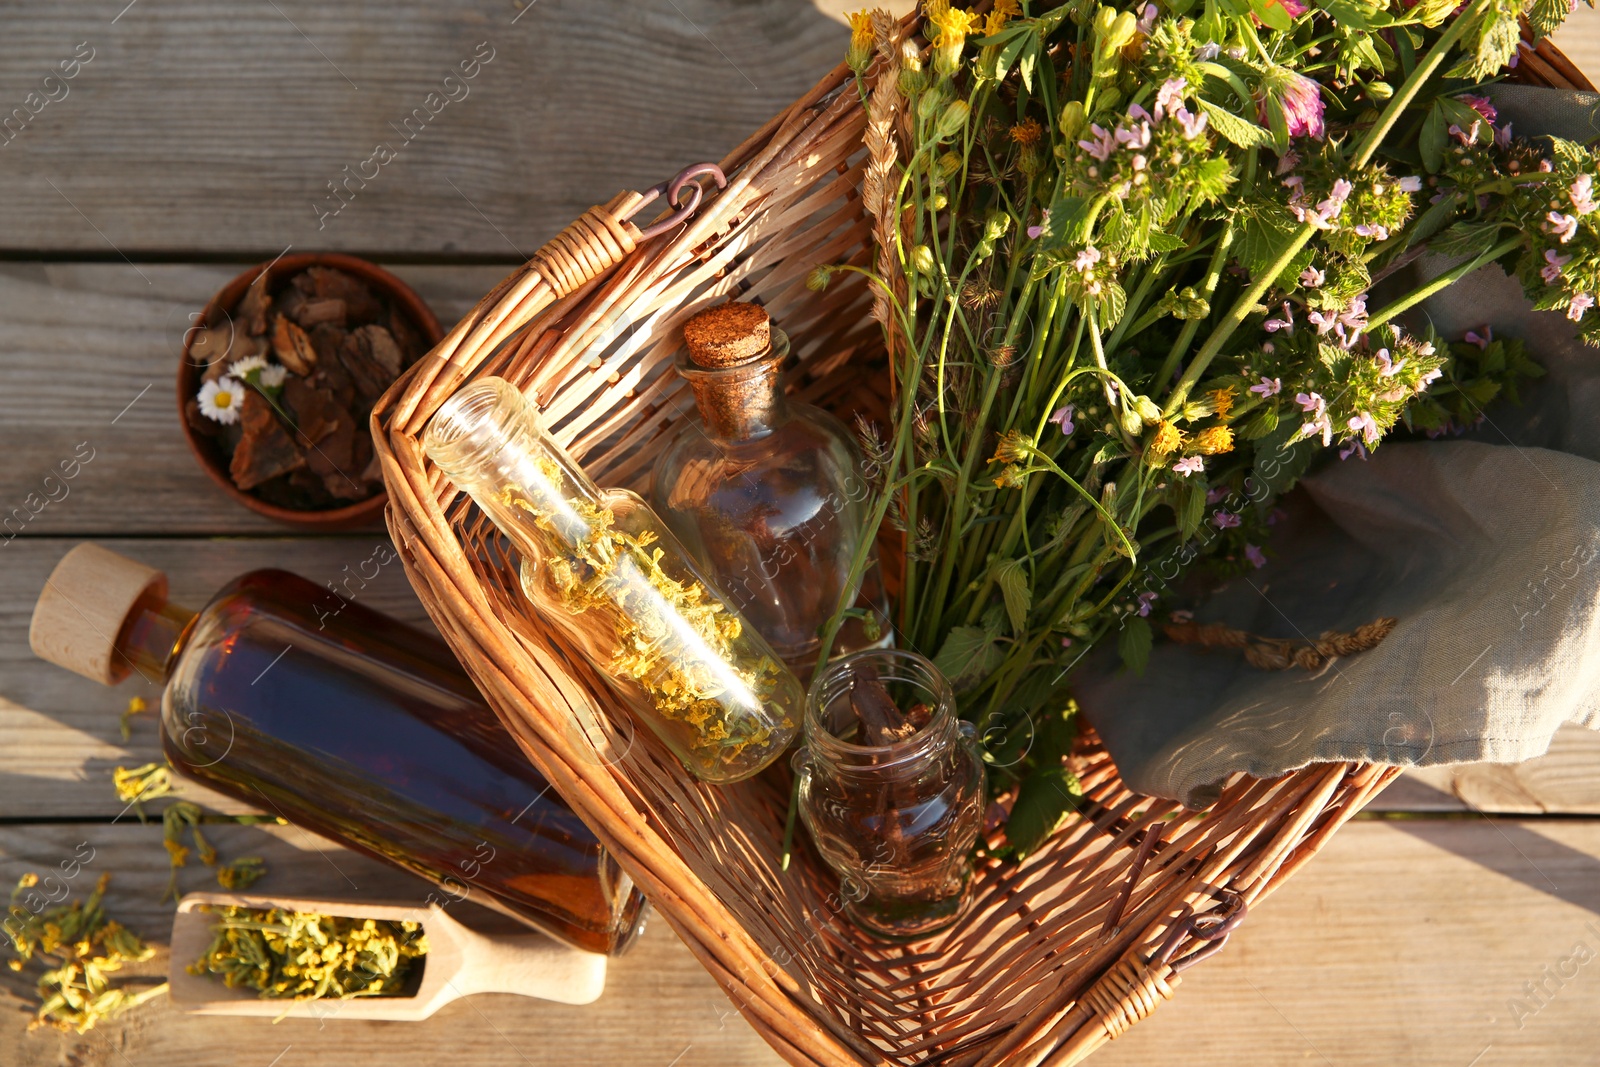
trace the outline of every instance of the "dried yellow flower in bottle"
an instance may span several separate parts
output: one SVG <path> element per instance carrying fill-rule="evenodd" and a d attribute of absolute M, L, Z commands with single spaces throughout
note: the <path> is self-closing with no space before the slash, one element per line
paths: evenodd
<path fill-rule="evenodd" d="M 793 674 L 696 567 L 656 514 L 632 492 L 598 489 L 541 427 L 537 412 L 506 380 L 488 377 L 461 390 L 440 408 L 424 437 L 424 450 L 471 497 L 521 553 L 522 589 L 542 617 L 578 646 L 635 712 L 697 777 L 714 782 L 736 781 L 757 772 L 783 753 L 799 728 L 803 694 Z"/>

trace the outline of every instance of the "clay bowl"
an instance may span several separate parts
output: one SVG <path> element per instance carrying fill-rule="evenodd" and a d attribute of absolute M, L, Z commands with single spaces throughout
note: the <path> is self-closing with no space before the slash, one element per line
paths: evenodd
<path fill-rule="evenodd" d="M 333 531 L 365 527 L 379 521 L 388 497 L 381 490 L 369 498 L 339 507 L 320 510 L 296 510 L 273 504 L 235 486 L 227 468 L 227 458 L 211 441 L 195 433 L 184 414 L 186 402 L 198 392 L 204 370 L 190 356 L 198 330 L 186 330 L 177 378 L 177 399 L 180 427 L 197 462 L 221 491 L 246 508 L 284 524 L 310 530 Z M 265 270 L 272 272 L 266 284 L 276 291 L 277 279 L 287 279 L 313 265 L 334 268 L 364 280 L 373 290 L 386 296 L 407 315 L 430 349 L 444 336 L 438 320 L 423 300 L 402 280 L 368 261 L 338 253 L 309 253 L 283 256 L 276 260 L 246 269 L 227 284 L 209 301 L 195 325 L 218 326 L 229 321 L 233 310 L 253 281 Z"/>

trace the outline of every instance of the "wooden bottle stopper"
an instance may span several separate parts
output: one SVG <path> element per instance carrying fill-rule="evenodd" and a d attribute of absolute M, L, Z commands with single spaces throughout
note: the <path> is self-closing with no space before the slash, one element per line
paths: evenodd
<path fill-rule="evenodd" d="M 710 369 L 731 367 L 751 361 L 766 352 L 770 346 L 770 318 L 765 308 L 753 303 L 731 302 L 706 309 L 688 320 L 682 329 L 692 362 L 698 366 Z"/>
<path fill-rule="evenodd" d="M 36 603 L 29 631 L 30 646 L 36 656 L 105 685 L 115 685 L 131 672 L 130 662 L 116 652 L 116 642 L 128 618 L 142 599 L 166 600 L 168 585 L 165 573 L 88 542 L 71 549 L 56 565 Z"/>

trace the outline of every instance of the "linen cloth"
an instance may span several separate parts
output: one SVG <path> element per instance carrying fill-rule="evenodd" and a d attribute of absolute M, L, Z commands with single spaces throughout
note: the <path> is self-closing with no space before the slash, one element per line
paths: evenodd
<path fill-rule="evenodd" d="M 1488 325 L 1497 337 L 1519 337 L 1548 374 L 1521 388 L 1523 404 L 1491 404 L 1481 424 L 1459 438 L 1384 443 L 1367 461 L 1324 459 L 1282 503 L 1288 517 L 1274 528 L 1267 565 L 1218 589 L 1194 614 L 1198 622 L 1220 621 L 1259 635 L 1313 641 L 1325 630 L 1349 631 L 1385 615 L 1399 620 L 1377 648 L 1332 661 L 1319 672 L 1258 670 L 1236 652 L 1175 644 L 1159 636 L 1142 676 L 1121 669 L 1112 638 L 1084 659 L 1072 690 L 1132 789 L 1203 807 L 1233 771 L 1269 778 L 1318 762 L 1355 760 L 1408 766 L 1525 760 L 1545 753 L 1555 730 L 1567 721 L 1600 730 L 1600 374 L 1600 350 L 1583 345 L 1561 313 L 1533 311 L 1517 283 L 1491 265 L 1412 310 L 1411 323 L 1424 314 L 1447 341 Z M 1500 85 L 1492 99 L 1518 134 L 1554 134 L 1585 143 L 1600 134 L 1600 95 Z M 1406 281 L 1415 286 L 1451 264 L 1424 258 Z"/>

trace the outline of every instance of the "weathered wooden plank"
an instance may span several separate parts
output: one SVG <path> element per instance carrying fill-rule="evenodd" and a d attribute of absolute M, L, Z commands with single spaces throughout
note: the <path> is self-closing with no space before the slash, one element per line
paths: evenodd
<path fill-rule="evenodd" d="M 5 549 L 0 574 L 0 738 L 0 818 L 111 817 L 123 812 L 111 786 L 110 772 L 117 765 L 135 766 L 162 758 L 153 714 L 137 716 L 127 744 L 120 739 L 119 716 L 133 695 L 145 696 L 153 712 L 159 705 L 159 689 L 136 676 L 112 690 L 32 657 L 26 634 L 33 604 L 52 567 L 78 539 L 18 539 Z M 187 540 L 97 540 L 101 544 L 167 572 L 173 601 L 198 610 L 226 580 L 257 567 L 275 566 L 297 572 L 319 584 L 342 584 L 352 572 L 358 577 L 347 586 L 357 601 L 427 629 L 432 629 L 396 558 L 382 568 L 363 590 L 358 572 L 377 544 L 389 545 L 386 535 L 374 533 L 314 539 Z M 191 798 L 223 811 L 251 810 L 194 786 L 185 786 Z"/>
<path fill-rule="evenodd" d="M 493 0 L 468 7 L 406 0 L 379 6 L 282 2 L 243 6 L 218 0 L 169 0 L 160 4 L 105 3 L 8 7 L 0 61 L 0 129 L 0 178 L 9 192 L 0 209 L 0 248 L 131 256 L 168 250 L 275 254 L 285 248 L 523 257 L 586 208 L 624 188 L 644 189 L 698 160 L 720 158 L 843 59 L 845 29 L 802 0 L 653 0 L 618 2 Z"/>
<path fill-rule="evenodd" d="M 85 1067 L 125 1067 L 129 1064 L 265 1064 L 348 1063 L 374 1062 L 431 1067 L 450 1062 L 542 1065 L 685 1064 L 738 1066 L 780 1063 L 665 924 L 655 918 L 631 952 L 610 964 L 606 991 L 594 1005 L 574 1007 L 506 995 L 478 996 L 447 1006 L 427 1022 L 391 1023 L 342 1020 L 284 1020 L 186 1016 L 164 999 L 79 1038 L 46 1030 L 24 1035 L 26 982 L 8 970 L 0 971 L 0 1062 L 10 1067 L 34 1067 L 69 1062 Z M 75 855 L 91 858 L 70 885 L 75 894 L 87 893 L 102 871 L 113 872 L 107 901 L 109 912 L 161 948 L 157 956 L 131 973 L 165 975 L 172 906 L 158 902 L 169 878 L 158 826 L 57 825 L 48 827 L 0 828 L 0 879 L 8 888 L 24 870 L 45 874 Z M 430 885 L 297 830 L 273 828 L 206 828 L 224 857 L 256 855 L 266 860 L 269 873 L 254 889 L 356 900 L 384 898 L 423 902 Z M 469 901 L 451 908 L 460 920 L 489 929 L 508 929 L 507 922 L 474 907 Z M 214 880 L 192 861 L 182 883 L 185 890 L 216 889 Z"/>
<path fill-rule="evenodd" d="M 0 546 L 11 536 L 61 533 L 136 534 L 283 532 L 285 528 L 243 508 L 221 493 L 197 465 L 182 436 L 173 385 L 189 320 L 241 267 L 149 264 L 138 268 L 150 285 L 127 264 L 0 264 L 0 456 L 0 521 L 11 520 L 0 532 Z M 442 323 L 452 324 L 508 272 L 502 267 L 412 267 L 395 268 L 432 306 Z M 65 462 L 77 465 L 74 479 L 44 483 Z"/>
<path fill-rule="evenodd" d="M 1097 1067 L 1162 1063 L 1210 1065 L 1311 1063 L 1427 1067 L 1593 1063 L 1600 1002 L 1600 854 L 1600 824 L 1593 821 L 1422 820 L 1358 821 L 1343 828 L 1327 848 L 1249 919 L 1222 954 L 1187 972 L 1176 999 L 1093 1059 Z M 1527 983 L 1546 985 L 1546 994 L 1529 995 Z"/>
<path fill-rule="evenodd" d="M 1600 992 L 1600 821 L 1418 819 L 1401 822 L 1362 820 L 1345 827 L 1319 856 L 1250 917 L 1223 952 L 1186 973 L 1177 997 L 1092 1061 L 1109 1067 L 1171 1063 L 1200 1067 L 1298 1063 L 1434 1067 L 1501 1064 L 1592 1065 Z M 307 1062 L 359 1062 L 381 1046 L 385 1062 L 404 1067 L 450 1062 L 545 1063 L 738 1064 L 776 1063 L 673 937 L 657 923 L 634 953 L 614 964 L 606 996 L 592 1008 L 571 1009 L 512 997 L 479 998 L 449 1007 L 427 1023 L 408 1024 L 210 1019 L 179 1016 L 163 1003 L 83 1038 L 22 1034 L 19 1013 L 0 1015 L 0 1046 L 21 1049 L 16 1064 L 233 1063 L 242 1048 L 264 1065 L 288 1045 Z M 166 880 L 165 855 L 153 826 L 0 828 L 0 877 L 55 866 L 85 840 L 97 851 L 77 889 L 102 870 L 115 871 L 110 908 L 152 939 L 169 921 L 170 908 L 154 903 Z M 224 855 L 263 854 L 272 870 L 259 889 L 377 895 L 407 881 L 343 851 L 322 852 L 314 839 L 252 828 L 217 832 Z M 1530 996 L 1526 983 L 1544 983 L 1547 994 Z M 361 887 L 350 891 L 331 861 Z"/>

